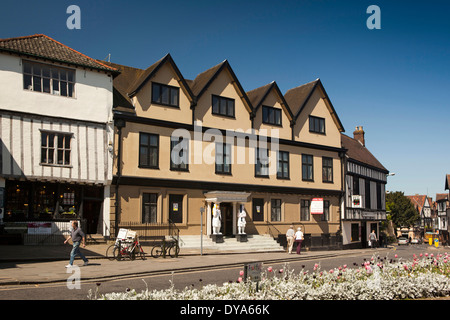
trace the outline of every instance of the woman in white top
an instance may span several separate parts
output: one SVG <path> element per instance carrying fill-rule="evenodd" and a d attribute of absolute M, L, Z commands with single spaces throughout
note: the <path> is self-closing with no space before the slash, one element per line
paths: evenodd
<path fill-rule="evenodd" d="M 295 234 L 295 243 L 297 244 L 297 248 L 296 253 L 299 254 L 300 254 L 302 240 L 304 239 L 303 232 L 302 233 L 300 226 L 299 228 L 298 226 L 297 231 Z"/>

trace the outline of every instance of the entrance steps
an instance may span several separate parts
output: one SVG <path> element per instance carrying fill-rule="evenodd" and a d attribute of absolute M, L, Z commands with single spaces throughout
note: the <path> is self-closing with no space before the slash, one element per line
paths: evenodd
<path fill-rule="evenodd" d="M 103 244 L 107 244 L 107 241 L 103 235 L 99 234 L 86 234 L 86 244 L 88 245 Z"/>
<path fill-rule="evenodd" d="M 248 242 L 238 242 L 235 237 L 231 237 L 223 236 L 224 243 L 215 243 L 209 236 L 205 235 L 203 237 L 203 249 L 209 251 L 223 251 L 246 252 L 282 252 L 286 250 L 272 237 L 268 235 L 247 235 Z M 201 235 L 180 235 L 180 250 L 199 250 L 200 248 Z"/>

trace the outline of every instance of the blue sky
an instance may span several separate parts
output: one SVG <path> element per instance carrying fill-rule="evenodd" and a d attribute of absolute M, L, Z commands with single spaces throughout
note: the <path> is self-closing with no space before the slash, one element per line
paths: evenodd
<path fill-rule="evenodd" d="M 305 1 L 212 1 L 80 1 L 41 1 L 2 3 L 2 18 L 0 22 L 0 38 L 43 33 L 94 58 L 105 59 L 110 53 L 112 62 L 143 68 L 148 67 L 167 53 L 171 54 L 185 78 L 192 79 L 199 73 L 227 59 L 247 92 L 275 80 L 283 92 L 317 78 L 321 79 L 348 135 L 352 136 L 355 126 L 363 126 L 366 133 L 366 147 L 396 176 L 388 177 L 388 190 L 424 194 L 435 197 L 436 193 L 444 192 L 444 175 L 450 172 L 450 18 L 450 3 L 446 1 L 381 1 L 375 0 L 333 1 L 329 0 Z M 67 8 L 72 3 L 81 8 L 81 30 L 70 30 L 66 28 Z M 381 30 L 370 30 L 366 27 L 367 7 L 374 4 L 381 8 Z"/>

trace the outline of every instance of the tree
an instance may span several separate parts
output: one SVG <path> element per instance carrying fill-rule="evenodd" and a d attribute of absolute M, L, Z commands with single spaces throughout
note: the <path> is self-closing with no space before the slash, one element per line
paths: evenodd
<path fill-rule="evenodd" d="M 405 196 L 403 192 L 397 191 L 393 192 L 387 193 L 386 198 L 386 210 L 390 212 L 391 219 L 396 227 L 413 227 L 420 218 L 419 214 L 409 199 Z"/>

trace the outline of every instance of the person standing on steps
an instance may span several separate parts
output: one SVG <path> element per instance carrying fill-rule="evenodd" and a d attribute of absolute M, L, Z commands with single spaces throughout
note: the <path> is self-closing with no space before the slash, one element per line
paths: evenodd
<path fill-rule="evenodd" d="M 71 250 L 70 257 L 70 261 L 68 265 L 66 265 L 66 268 L 69 268 L 73 266 L 73 263 L 76 255 L 80 256 L 84 262 L 84 266 L 88 265 L 88 260 L 81 252 L 79 247 L 81 243 L 84 249 L 85 247 L 85 235 L 81 228 L 78 227 L 78 221 L 72 221 L 72 225 L 73 229 L 71 232 L 71 237 L 69 237 L 64 241 L 64 244 L 66 244 L 70 238 L 72 239 L 73 245 L 72 252 Z"/>

